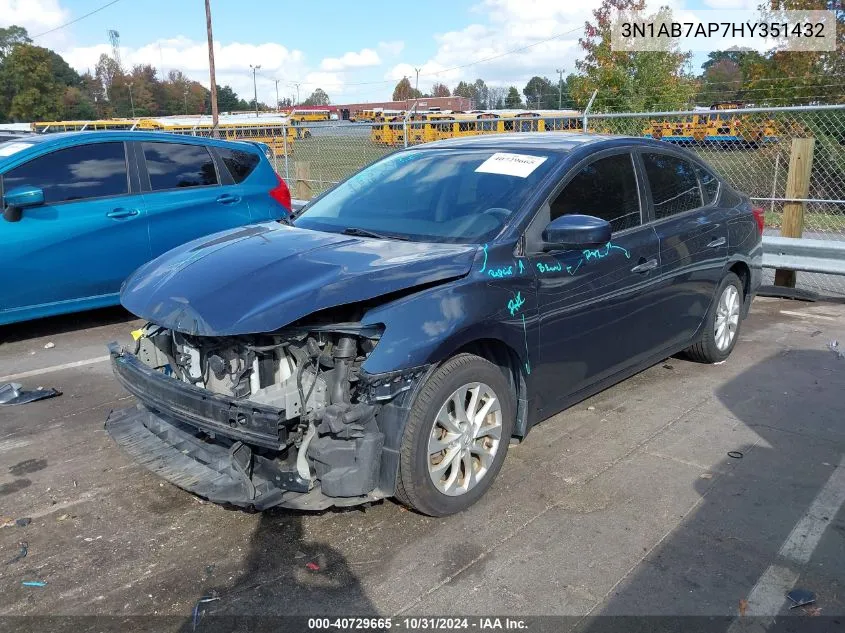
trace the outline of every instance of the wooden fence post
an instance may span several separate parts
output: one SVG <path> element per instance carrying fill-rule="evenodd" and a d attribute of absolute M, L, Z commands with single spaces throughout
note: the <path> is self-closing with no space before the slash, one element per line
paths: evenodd
<path fill-rule="evenodd" d="M 792 142 L 787 179 L 785 194 L 786 199 L 808 199 L 815 141 L 815 138 L 794 138 Z M 781 229 L 781 236 L 798 238 L 802 236 L 804 224 L 805 202 L 784 202 Z M 796 271 L 777 269 L 775 275 L 775 285 L 785 287 L 795 288 L 796 280 Z"/>
<path fill-rule="evenodd" d="M 302 200 L 310 200 L 313 196 L 312 184 L 310 174 L 310 162 L 298 161 L 295 164 L 295 198 Z"/>

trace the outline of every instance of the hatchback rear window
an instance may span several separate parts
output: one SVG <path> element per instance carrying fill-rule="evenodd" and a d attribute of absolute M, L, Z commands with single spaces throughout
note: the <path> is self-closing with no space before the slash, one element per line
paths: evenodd
<path fill-rule="evenodd" d="M 218 153 L 233 179 L 235 183 L 241 183 L 252 173 L 260 161 L 259 156 L 252 152 L 237 150 L 226 148 L 217 148 Z"/>

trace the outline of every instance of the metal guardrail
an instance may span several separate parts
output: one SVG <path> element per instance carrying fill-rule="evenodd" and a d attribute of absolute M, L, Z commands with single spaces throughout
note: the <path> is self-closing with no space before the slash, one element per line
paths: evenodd
<path fill-rule="evenodd" d="M 812 239 L 763 236 L 763 267 L 788 270 L 818 273 L 845 275 L 845 241 L 837 240 L 816 240 Z"/>
<path fill-rule="evenodd" d="M 837 240 L 819 240 L 799 238 L 790 238 L 771 236 L 763 236 L 763 267 L 806 272 L 845 275 L 845 241 Z M 301 209 L 308 201 L 293 199 L 292 206 L 294 211 Z"/>

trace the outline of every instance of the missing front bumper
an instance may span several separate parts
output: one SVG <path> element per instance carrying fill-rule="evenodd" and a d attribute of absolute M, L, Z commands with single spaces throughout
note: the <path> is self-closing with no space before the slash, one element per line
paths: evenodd
<path fill-rule="evenodd" d="M 230 443 L 206 440 L 196 428 L 156 413 L 141 405 L 130 408 L 112 411 L 105 423 L 106 431 L 130 457 L 149 470 L 177 486 L 215 503 L 227 504 L 258 511 L 277 506 L 302 510 L 322 510 L 332 506 L 350 506 L 373 501 L 383 497 L 375 492 L 363 496 L 335 498 L 324 495 L 319 485 L 309 490 L 309 483 L 300 479 L 294 470 L 288 471 L 274 467 L 272 461 L 253 453 L 247 445 L 237 441 Z"/>

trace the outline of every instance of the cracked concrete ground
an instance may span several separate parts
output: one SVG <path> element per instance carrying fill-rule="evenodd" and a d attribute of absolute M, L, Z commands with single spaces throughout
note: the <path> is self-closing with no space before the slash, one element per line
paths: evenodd
<path fill-rule="evenodd" d="M 33 519 L 27 527 L 0 527 L 0 615 L 170 615 L 188 622 L 197 599 L 215 590 L 221 599 L 206 605 L 206 613 L 270 615 L 299 614 L 491 614 L 593 616 L 606 614 L 734 616 L 840 463 L 845 450 L 845 362 L 827 347 L 831 340 L 845 341 L 845 305 L 756 299 L 733 356 L 723 365 L 700 365 L 674 357 L 542 423 L 511 450 L 494 488 L 468 512 L 441 520 L 420 516 L 388 500 L 365 509 L 306 514 L 280 510 L 252 515 L 208 504 L 162 481 L 126 458 L 104 433 L 103 422 L 110 409 L 132 403 L 112 378 L 103 343 L 115 339 L 126 341 L 136 322 L 117 309 L 5 328 L 0 334 L 0 377 L 24 373 L 21 383 L 59 388 L 62 397 L 0 410 L 0 516 Z M 800 584 L 815 591 L 824 615 L 845 615 L 845 511 L 828 517 L 808 563 L 797 570 Z M 90 358 L 89 364 L 41 373 L 36 372 Z M 22 542 L 27 542 L 28 556 L 10 564 Z M 44 588 L 21 586 L 26 580 L 43 580 Z"/>

